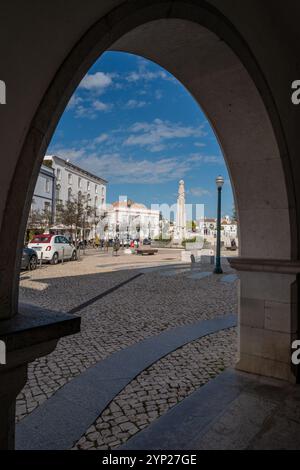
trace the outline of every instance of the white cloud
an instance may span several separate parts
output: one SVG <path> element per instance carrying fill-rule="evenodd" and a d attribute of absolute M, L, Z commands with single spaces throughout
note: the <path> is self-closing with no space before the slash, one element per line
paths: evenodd
<path fill-rule="evenodd" d="M 145 101 L 140 101 L 133 99 L 131 99 L 126 102 L 124 106 L 127 109 L 133 109 L 145 107 L 148 103 Z"/>
<path fill-rule="evenodd" d="M 85 157 L 85 150 L 82 148 L 78 149 L 74 148 L 63 148 L 55 147 L 51 153 L 52 154 L 59 156 L 64 159 L 67 160 L 72 160 L 75 164 L 75 161 L 83 160 Z"/>
<path fill-rule="evenodd" d="M 168 77 L 167 73 L 163 71 L 159 71 L 153 72 L 149 71 L 144 68 L 140 68 L 138 71 L 134 71 L 129 73 L 126 78 L 128 82 L 136 82 L 140 80 L 150 81 L 153 80 L 158 79 L 158 78 L 166 80 Z"/>
<path fill-rule="evenodd" d="M 67 109 L 74 109 L 78 106 L 83 102 L 83 99 L 77 95 L 75 94 L 73 94 L 67 106 Z"/>
<path fill-rule="evenodd" d="M 112 108 L 112 104 L 108 103 L 105 103 L 98 100 L 95 100 L 92 104 L 93 108 L 97 111 L 108 111 Z"/>
<path fill-rule="evenodd" d="M 191 169 L 191 164 L 182 157 L 162 158 L 158 160 L 150 159 L 137 160 L 131 157 L 123 156 L 118 153 L 111 153 L 99 154 L 94 151 L 87 153 L 87 146 L 81 149 L 71 148 L 55 148 L 55 154 L 60 156 L 65 159 L 70 159 L 70 161 L 99 176 L 109 180 L 110 183 L 121 183 L 158 184 L 180 179 L 186 175 Z"/>
<path fill-rule="evenodd" d="M 181 155 L 175 157 L 147 158 L 139 159 L 126 155 L 122 155 L 118 150 L 114 151 L 112 143 L 114 137 L 107 133 L 103 133 L 98 136 L 89 142 L 83 141 L 73 148 L 61 148 L 57 147 L 50 151 L 65 159 L 69 159 L 73 162 L 97 175 L 106 179 L 111 183 L 161 184 L 169 181 L 173 181 L 181 179 L 200 165 L 209 163 L 222 162 L 221 157 L 194 154 L 186 156 Z M 190 189 L 189 193 L 194 196 L 198 197 L 209 196 L 210 192 L 206 188 L 195 187 Z M 103 144 L 109 144 L 110 153 L 103 151 Z M 136 123 L 135 130 L 145 126 L 140 123 Z M 156 151 L 162 150 L 157 147 Z"/>
<path fill-rule="evenodd" d="M 94 110 L 90 107 L 82 106 L 84 105 L 80 105 L 76 107 L 75 112 L 75 117 L 78 118 L 83 118 L 94 119 L 98 116 L 97 115 Z"/>
<path fill-rule="evenodd" d="M 157 144 L 152 146 L 151 147 L 151 152 L 159 152 L 165 149 L 166 146 L 163 144 Z"/>
<path fill-rule="evenodd" d="M 80 104 L 75 107 L 75 117 L 78 118 L 83 118 L 94 119 L 97 117 L 97 113 L 100 112 L 110 112 L 113 106 L 111 103 L 105 103 L 101 101 L 97 100 L 93 100 L 95 101 L 88 101 L 86 105 L 80 103 Z"/>
<path fill-rule="evenodd" d="M 215 155 L 205 155 L 197 153 L 193 153 L 189 155 L 188 160 L 190 162 L 197 162 L 207 164 L 224 164 L 224 162 L 221 156 Z"/>
<path fill-rule="evenodd" d="M 112 80 L 111 76 L 102 72 L 98 72 L 94 74 L 87 74 L 83 79 L 79 85 L 79 89 L 80 88 L 91 91 L 97 92 L 98 94 L 103 93 L 106 88 L 112 84 Z"/>
<path fill-rule="evenodd" d="M 207 196 L 211 196 L 211 192 L 208 190 L 203 188 L 197 187 L 199 188 L 191 188 L 188 192 L 194 196 L 199 197 Z"/>
<path fill-rule="evenodd" d="M 169 121 L 163 121 L 159 119 L 155 119 L 152 123 L 142 122 L 137 122 L 128 130 L 132 132 L 123 143 L 124 146 L 136 146 L 147 147 L 150 151 L 158 148 L 163 149 L 162 145 L 167 141 L 191 137 L 200 137 L 205 135 L 201 127 L 184 126 L 179 123 L 173 123 Z"/>
<path fill-rule="evenodd" d="M 108 140 L 109 139 L 109 135 L 105 133 L 103 133 L 98 136 L 98 137 L 94 139 L 94 143 L 96 144 L 100 144 Z"/>
<path fill-rule="evenodd" d="M 201 147 L 201 148 L 206 146 L 206 144 L 201 142 L 197 142 L 193 144 L 197 147 Z"/>
<path fill-rule="evenodd" d="M 177 84 L 177 80 L 173 76 L 162 69 L 153 71 L 149 70 L 149 65 L 148 61 L 139 58 L 137 70 L 132 71 L 127 74 L 124 78 L 130 83 L 135 83 L 139 81 L 143 81 L 147 82 L 159 79 L 164 80 L 170 81 Z"/>

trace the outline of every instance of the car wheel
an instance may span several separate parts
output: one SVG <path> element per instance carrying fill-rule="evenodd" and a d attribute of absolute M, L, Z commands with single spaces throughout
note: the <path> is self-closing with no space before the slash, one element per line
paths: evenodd
<path fill-rule="evenodd" d="M 73 261 L 77 260 L 77 254 L 75 249 L 72 254 L 71 260 Z"/>
<path fill-rule="evenodd" d="M 31 256 L 31 257 L 29 261 L 28 268 L 31 271 L 36 269 L 37 267 L 37 261 L 38 261 L 36 256 L 35 255 Z"/>
<path fill-rule="evenodd" d="M 54 253 L 53 258 L 52 256 L 51 264 L 54 265 L 58 264 L 59 259 L 58 258 L 58 253 Z"/>

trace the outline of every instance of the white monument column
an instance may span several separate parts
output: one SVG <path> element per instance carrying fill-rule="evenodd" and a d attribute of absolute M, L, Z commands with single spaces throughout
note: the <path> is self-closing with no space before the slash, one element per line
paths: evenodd
<path fill-rule="evenodd" d="M 185 200 L 185 193 L 184 182 L 182 179 L 179 183 L 178 195 L 177 202 L 177 210 L 176 231 L 176 237 L 180 243 L 186 238 L 186 221 Z"/>

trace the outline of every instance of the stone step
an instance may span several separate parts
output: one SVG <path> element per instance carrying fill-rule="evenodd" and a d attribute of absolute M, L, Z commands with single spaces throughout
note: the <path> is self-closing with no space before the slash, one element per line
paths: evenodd
<path fill-rule="evenodd" d="M 243 449 L 249 447 L 250 443 L 259 435 L 266 421 L 272 417 L 285 398 L 290 392 L 291 388 L 283 382 L 265 379 L 229 369 L 204 386 L 200 388 L 138 434 L 134 436 L 118 450 L 180 450 L 217 449 Z"/>

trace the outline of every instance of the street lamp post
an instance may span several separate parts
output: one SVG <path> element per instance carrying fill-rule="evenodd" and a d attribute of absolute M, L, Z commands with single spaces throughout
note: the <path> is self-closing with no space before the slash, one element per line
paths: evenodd
<path fill-rule="evenodd" d="M 222 176 L 218 176 L 216 179 L 216 183 L 218 192 L 218 197 L 217 218 L 217 240 L 216 253 L 215 266 L 214 273 L 217 274 L 222 274 L 223 272 L 221 266 L 221 195 L 222 189 L 224 182 L 224 180 Z"/>

